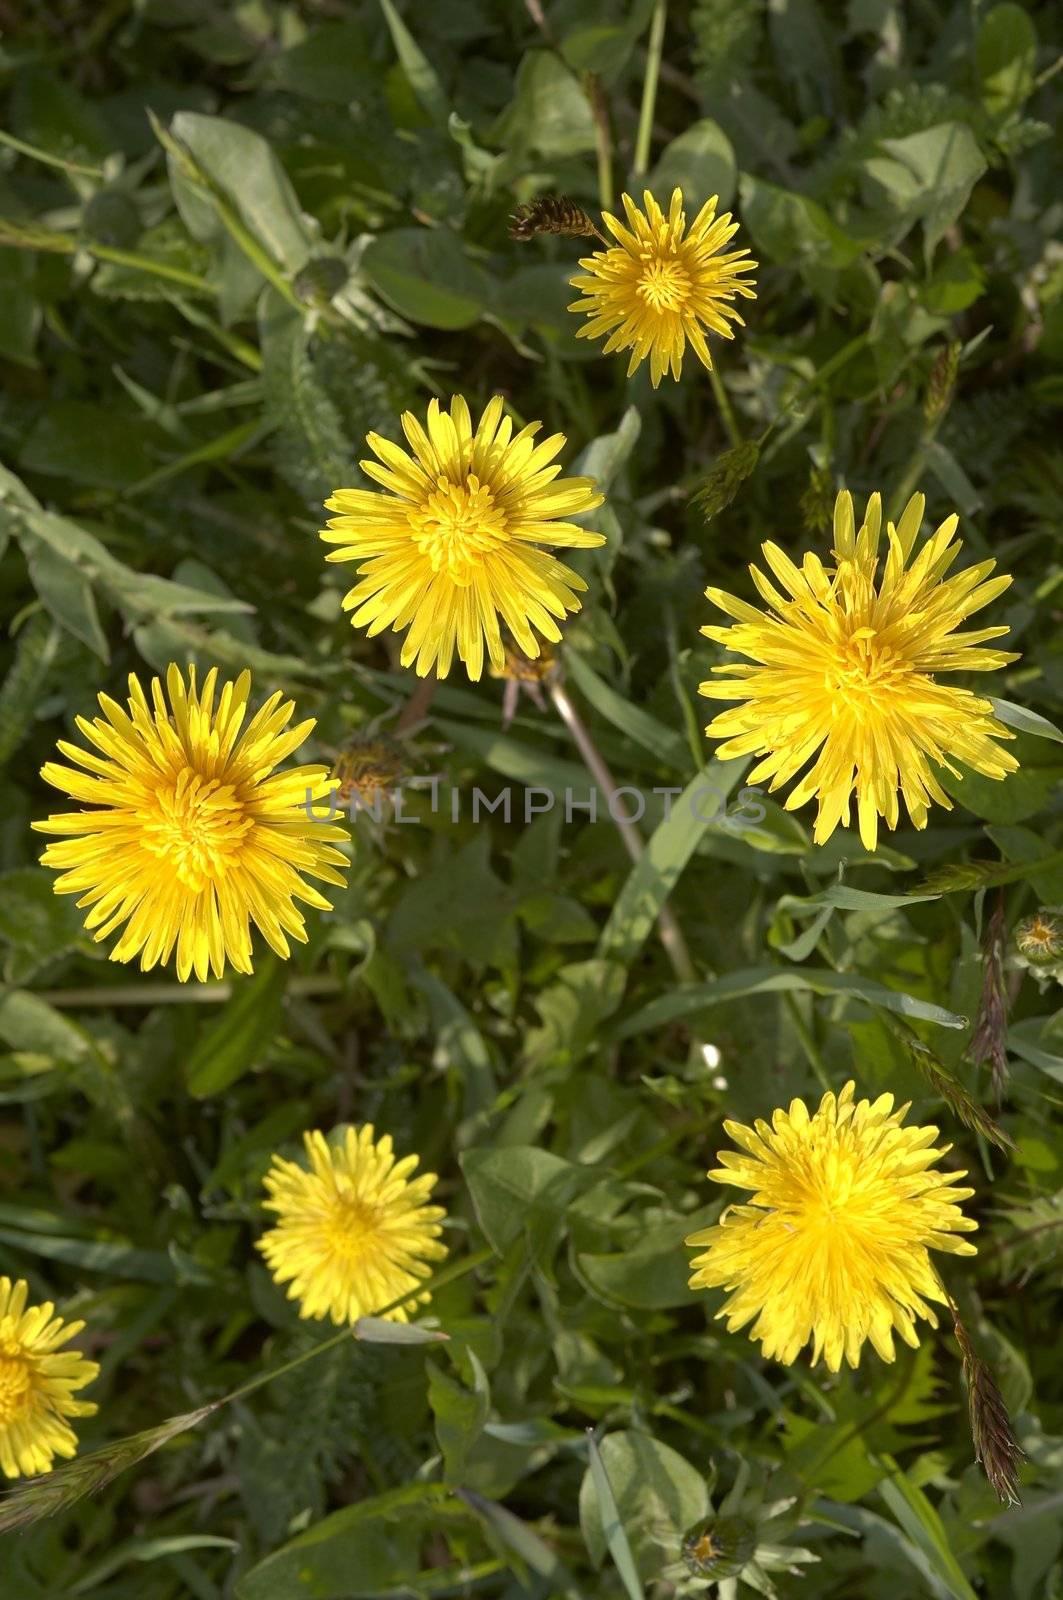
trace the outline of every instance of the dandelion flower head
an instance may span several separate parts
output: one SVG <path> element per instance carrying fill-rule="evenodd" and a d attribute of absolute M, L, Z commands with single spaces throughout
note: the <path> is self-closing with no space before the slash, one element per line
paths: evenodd
<path fill-rule="evenodd" d="M 628 226 L 606 212 L 602 220 L 617 243 L 580 261 L 583 271 L 568 281 L 583 294 L 568 309 L 587 313 L 587 321 L 577 330 L 577 337 L 594 338 L 605 336 L 604 353 L 630 350 L 629 377 L 648 356 L 654 389 L 668 371 L 678 380 L 687 342 L 706 369 L 713 367 L 706 332 L 734 338 L 731 323 L 744 324 L 734 303 L 736 296 L 755 298 L 754 288 L 743 277 L 758 266 L 745 249 L 722 252 L 739 227 L 728 213 L 716 218 L 717 196 L 705 202 L 687 230 L 682 191 L 676 187 L 666 216 L 649 190 L 644 191 L 642 211 L 626 192 L 622 197 Z"/>
<path fill-rule="evenodd" d="M 8 1478 L 49 1472 L 55 1457 L 70 1458 L 76 1454 L 77 1440 L 68 1418 L 95 1415 L 97 1404 L 76 1399 L 75 1395 L 98 1376 L 99 1366 L 76 1352 L 61 1349 L 85 1327 L 83 1321 L 63 1322 L 50 1302 L 27 1307 L 28 1284 L 0 1275 L 0 1469 Z"/>
<path fill-rule="evenodd" d="M 956 1236 L 976 1228 L 958 1206 L 975 1191 L 958 1186 L 966 1173 L 931 1171 L 951 1147 L 935 1148 L 936 1126 L 902 1126 L 909 1106 L 893 1111 L 893 1095 L 855 1102 L 852 1081 L 837 1095 L 827 1092 L 812 1115 L 800 1098 L 751 1127 L 728 1121 L 724 1129 L 741 1150 L 719 1152 L 720 1167 L 707 1174 L 712 1180 L 752 1191 L 749 1201 L 727 1207 L 717 1225 L 692 1235 L 686 1243 L 703 1251 L 692 1260 L 691 1288 L 725 1287 L 731 1294 L 718 1313 L 732 1332 L 751 1322 L 750 1337 L 761 1344 L 764 1355 L 790 1365 L 809 1341 L 814 1362 L 822 1355 L 835 1372 L 844 1358 L 855 1368 L 867 1339 L 886 1362 L 894 1359 L 894 1332 L 911 1346 L 917 1345 L 916 1317 L 938 1324 L 928 1301 L 948 1302 L 928 1252 L 932 1249 L 970 1256 L 975 1246 Z"/>
<path fill-rule="evenodd" d="M 334 786 L 323 766 L 273 770 L 305 741 L 315 724 L 312 718 L 289 728 L 295 705 L 275 692 L 248 721 L 249 671 L 218 688 L 217 668 L 210 669 L 200 689 L 193 665 L 186 676 L 171 663 L 165 685 L 153 678 L 149 698 L 135 675 L 130 675 L 128 710 L 101 692 L 102 717 L 75 719 L 91 750 L 62 740 L 57 748 L 75 767 L 50 762 L 41 770 L 44 779 L 87 808 L 34 823 L 36 830 L 65 837 L 49 845 L 40 860 L 61 872 L 55 892 L 78 894 L 78 907 L 92 907 L 84 923 L 98 941 L 123 928 L 110 959 L 125 962 L 139 955 L 142 971 L 167 963 L 176 947 L 177 978 L 222 976 L 227 962 L 239 972 L 252 971 L 252 921 L 278 956 L 289 957 L 289 938 L 306 942 L 305 922 L 296 900 L 327 911 L 331 905 L 306 879 L 342 885 L 346 858 L 334 845 L 348 837 L 344 830 L 309 816 L 309 800 L 326 797 Z"/>
<path fill-rule="evenodd" d="M 968 690 L 938 681 L 940 674 L 997 670 L 1017 657 L 982 645 L 1010 631 L 1004 624 L 957 633 L 967 619 L 998 597 L 1012 582 L 1009 576 L 990 577 L 996 562 L 987 559 L 946 577 L 962 548 L 953 514 L 913 553 L 925 503 L 923 495 L 912 496 L 898 523 L 886 526 L 887 552 L 880 572 L 881 504 L 879 494 L 872 495 L 858 533 L 850 493 L 837 497 L 834 516 L 834 566 L 826 567 L 816 554 L 806 553 L 800 568 L 771 541 L 762 546 L 764 558 L 782 592 L 756 566 L 749 568 L 768 613 L 715 588 L 706 595 L 735 622 L 700 630 L 748 662 L 720 665 L 699 691 L 707 697 L 742 702 L 718 714 L 705 731 L 722 742 L 716 754 L 723 760 L 754 754 L 762 759 L 747 776 L 752 785 L 769 778 L 772 792 L 807 768 L 785 802 L 790 811 L 816 797 L 815 842 L 823 845 L 840 823 L 848 825 L 854 790 L 861 840 L 869 851 L 877 846 L 879 817 L 896 829 L 902 797 L 915 828 L 925 828 L 930 804 L 953 805 L 934 772 L 936 767 L 962 779 L 959 763 L 996 780 L 1017 769 L 1017 760 L 996 742 L 1015 737 L 993 715 L 992 703 Z"/>
<path fill-rule="evenodd" d="M 308 1167 L 275 1155 L 266 1179 L 266 1209 L 276 1214 L 277 1222 L 258 1243 L 276 1282 L 288 1284 L 288 1297 L 299 1301 L 302 1318 L 330 1318 L 338 1326 L 367 1315 L 385 1314 L 389 1320 L 405 1322 L 417 1303 L 428 1299 L 419 1286 L 447 1251 L 440 1239 L 443 1208 L 427 1203 L 437 1180 L 433 1173 L 412 1178 L 419 1159 L 413 1154 L 396 1161 L 390 1134 L 376 1140 L 372 1124 L 348 1129 L 341 1141 L 331 1145 L 319 1130 L 303 1135 Z"/>
<path fill-rule="evenodd" d="M 425 677 L 432 669 L 445 678 L 457 651 L 471 679 L 480 679 L 486 650 L 493 669 L 502 670 L 505 657 L 502 623 L 522 651 L 533 659 L 539 652 L 537 633 L 555 644 L 561 637 L 558 622 L 581 607 L 577 594 L 587 582 L 550 554 L 550 547 L 595 547 L 605 542 L 602 534 L 584 529 L 571 520 L 600 506 L 604 500 L 589 477 L 562 478 L 555 458 L 567 441 L 560 433 L 535 444 L 541 424 L 534 421 L 516 432 L 499 396 L 491 399 L 474 429 L 467 401 L 457 395 L 446 412 L 432 399 L 424 427 L 410 411 L 400 419 L 409 451 L 374 433 L 366 441 L 378 459 L 362 461 L 361 468 L 384 492 L 347 488 L 336 490 L 325 506 L 336 513 L 320 536 L 338 548 L 327 555 L 329 562 L 357 562 L 359 579 L 342 601 L 353 623 L 373 637 L 388 628 L 406 633 L 399 659 Z"/>

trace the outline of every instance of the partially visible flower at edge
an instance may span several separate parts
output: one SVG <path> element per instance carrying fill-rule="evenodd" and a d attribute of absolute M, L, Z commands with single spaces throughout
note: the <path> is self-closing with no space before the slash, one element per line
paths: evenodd
<path fill-rule="evenodd" d="M 764 558 L 783 593 L 754 565 L 749 569 L 767 613 L 721 590 L 709 589 L 706 597 L 736 621 L 703 628 L 701 633 L 751 662 L 719 665 L 699 690 L 706 697 L 743 702 L 719 713 L 705 731 L 721 742 L 717 758 L 763 757 L 746 778 L 752 785 L 768 778 L 772 792 L 808 767 L 784 803 L 789 811 L 818 798 L 814 842 L 824 844 L 840 823 L 848 825 L 854 789 L 861 840 L 868 850 L 876 849 L 880 816 L 894 830 L 902 797 L 916 829 L 925 828 L 931 802 L 953 807 L 932 770 L 937 766 L 962 779 L 957 762 L 996 780 L 1017 769 L 1017 760 L 993 741 L 1015 738 L 993 715 L 991 701 L 936 679 L 939 673 L 998 670 L 1018 656 L 979 646 L 1010 631 L 1005 624 L 957 634 L 964 621 L 1000 595 L 1013 581 L 1007 576 L 990 578 L 996 562 L 987 559 L 946 578 L 963 545 L 954 537 L 959 518 L 950 515 L 927 540 L 909 565 L 926 502 L 920 493 L 912 497 L 897 524 L 886 523 L 887 554 L 880 574 L 881 498 L 872 494 L 858 533 L 851 494 L 844 490 L 834 504 L 834 568 L 807 552 L 800 568 L 772 541 L 762 545 Z"/>
<path fill-rule="evenodd" d="M 737 296 L 756 298 L 754 287 L 742 277 L 759 266 L 745 249 L 719 253 L 738 230 L 729 213 L 716 217 L 717 196 L 705 202 L 687 230 L 681 189 L 675 188 L 666 216 L 649 190 L 644 191 L 642 211 L 628 194 L 621 195 L 628 226 L 606 211 L 603 222 L 617 243 L 580 261 L 582 272 L 568 280 L 583 296 L 569 306 L 570 311 L 587 313 L 587 320 L 577 331 L 576 337 L 605 338 L 603 353 L 631 350 L 628 377 L 648 356 L 654 389 L 668 371 L 678 380 L 687 342 L 705 368 L 713 368 L 706 332 L 733 339 L 731 323 L 744 324 L 733 302 Z"/>
<path fill-rule="evenodd" d="M 949 1304 L 928 1250 L 971 1255 L 976 1247 L 955 1236 L 978 1227 L 958 1207 L 974 1190 L 956 1187 L 967 1173 L 930 1171 L 952 1146 L 933 1147 L 939 1131 L 935 1126 L 902 1126 L 909 1105 L 893 1111 L 893 1095 L 855 1102 L 852 1080 L 837 1095 L 827 1092 L 812 1115 L 801 1098 L 774 1112 L 771 1124 L 758 1119 L 752 1128 L 728 1120 L 723 1127 L 741 1150 L 719 1152 L 720 1166 L 707 1174 L 714 1181 L 753 1191 L 747 1203 L 728 1206 L 716 1226 L 691 1235 L 685 1243 L 704 1250 L 692 1260 L 691 1288 L 724 1287 L 732 1294 L 717 1313 L 733 1332 L 753 1321 L 750 1337 L 761 1344 L 764 1355 L 790 1365 L 809 1341 L 814 1362 L 823 1356 L 830 1370 L 837 1371 L 843 1358 L 855 1369 L 867 1339 L 885 1361 L 894 1361 L 894 1332 L 912 1347 L 917 1346 L 916 1317 L 938 1324 L 928 1300 Z"/>
<path fill-rule="evenodd" d="M 276 1213 L 277 1222 L 257 1243 L 277 1284 L 288 1284 L 287 1298 L 299 1301 L 301 1318 L 330 1318 L 337 1326 L 371 1314 L 402 1322 L 428 1297 L 419 1286 L 432 1273 L 430 1264 L 448 1254 L 440 1238 L 444 1208 L 427 1203 L 438 1178 L 433 1173 L 410 1178 L 419 1161 L 413 1154 L 396 1161 L 390 1134 L 376 1140 L 372 1124 L 347 1129 L 342 1139 L 331 1145 L 320 1130 L 303 1135 L 308 1168 L 275 1154 L 265 1180 L 265 1209 Z M 408 1294 L 409 1298 L 385 1312 L 386 1307 Z"/>
<path fill-rule="evenodd" d="M 534 659 L 540 648 L 535 631 L 554 644 L 562 638 L 557 622 L 581 607 L 576 593 L 587 589 L 586 581 L 542 547 L 591 548 L 605 543 L 603 534 L 583 529 L 570 519 L 596 509 L 605 499 L 588 477 L 562 478 L 554 458 L 567 442 L 560 432 L 536 444 L 537 421 L 515 432 L 499 395 L 490 400 L 474 430 L 466 399 L 455 395 L 447 412 L 432 399 L 424 428 L 411 411 L 400 419 L 411 452 L 372 432 L 366 441 L 378 459 L 361 462 L 362 471 L 386 492 L 340 487 L 325 504 L 335 514 L 320 538 L 339 547 L 327 555 L 328 562 L 357 562 L 359 580 L 342 600 L 354 627 L 365 627 L 371 638 L 388 628 L 406 633 L 399 660 L 425 677 L 432 669 L 445 678 L 457 652 L 472 680 L 480 679 L 485 652 L 496 671 L 504 667 L 506 645 L 499 625 L 503 622 L 524 654 Z"/>
<path fill-rule="evenodd" d="M 94 1402 L 77 1400 L 73 1396 L 97 1377 L 100 1366 L 76 1351 L 60 1349 L 84 1329 L 84 1321 L 64 1322 L 51 1302 L 27 1307 L 28 1282 L 0 1276 L 0 1470 L 9 1478 L 50 1472 L 55 1457 L 72 1458 L 77 1450 L 77 1438 L 67 1418 L 93 1416 L 98 1408 Z"/>
<path fill-rule="evenodd" d="M 296 900 L 327 911 L 332 905 L 306 881 L 308 876 L 342 887 L 347 860 L 333 845 L 348 838 L 347 831 L 307 816 L 308 799 L 324 799 L 335 785 L 322 765 L 273 770 L 302 744 L 315 725 L 313 718 L 287 728 L 296 707 L 275 691 L 246 725 L 251 672 L 223 684 L 215 706 L 218 671 L 212 667 L 199 689 L 194 666 L 169 665 L 164 690 L 159 678 L 152 679 L 150 702 L 136 675 L 129 675 L 128 712 L 103 692 L 97 697 L 105 716 L 75 721 L 94 751 L 60 740 L 58 751 L 83 771 L 49 761 L 41 777 L 87 808 L 32 823 L 37 831 L 67 836 L 46 848 L 40 862 L 61 872 L 54 892 L 78 894 L 77 907 L 92 907 L 84 923 L 97 942 L 124 927 L 109 959 L 125 963 L 139 955 L 141 971 L 168 962 L 176 946 L 177 979 L 222 977 L 227 963 L 242 973 L 252 972 L 252 920 L 278 956 L 289 957 L 288 938 L 306 942 L 305 922 Z"/>

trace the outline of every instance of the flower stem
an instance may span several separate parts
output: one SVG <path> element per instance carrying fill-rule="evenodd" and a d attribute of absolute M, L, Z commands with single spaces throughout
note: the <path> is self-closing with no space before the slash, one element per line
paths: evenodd
<path fill-rule="evenodd" d="M 352 1340 L 352 1327 L 348 1326 L 337 1333 L 287 1361 L 255 1376 L 217 1402 L 217 1407 L 242 1398 L 322 1354 Z M 494 1252 L 488 1247 L 442 1269 L 432 1277 L 419 1293 L 432 1293 L 470 1273 L 493 1256 Z M 375 1318 L 382 1318 L 409 1298 L 409 1290 L 375 1313 Z"/>
<path fill-rule="evenodd" d="M 732 447 L 739 447 L 743 442 L 743 437 L 722 377 L 715 362 L 709 369 L 709 376 L 722 419 Z"/>
<path fill-rule="evenodd" d="M 610 813 L 631 860 L 637 864 L 645 854 L 645 845 L 637 825 L 628 817 L 622 804 L 613 805 L 619 789 L 593 739 L 564 688 L 557 681 L 548 685 L 548 692 L 557 712 L 566 726 L 591 776 L 606 797 Z M 670 907 L 665 902 L 658 913 L 658 930 L 662 945 L 677 977 L 682 982 L 697 982 L 698 975 L 681 929 Z"/>
<path fill-rule="evenodd" d="M 667 0 L 656 0 L 650 27 L 647 60 L 632 172 L 633 177 L 642 177 L 648 169 L 654 115 L 663 47 L 667 10 Z"/>
<path fill-rule="evenodd" d="M 439 683 L 434 670 L 424 678 L 419 680 L 400 714 L 393 730 L 396 735 L 405 735 L 425 717 L 433 699 Z"/>
<path fill-rule="evenodd" d="M 583 79 L 594 122 L 599 199 L 600 208 L 604 211 L 611 209 L 614 204 L 612 158 L 612 142 L 608 106 L 600 79 L 596 73 L 586 72 Z M 608 241 L 599 233 L 603 244 L 608 245 Z"/>

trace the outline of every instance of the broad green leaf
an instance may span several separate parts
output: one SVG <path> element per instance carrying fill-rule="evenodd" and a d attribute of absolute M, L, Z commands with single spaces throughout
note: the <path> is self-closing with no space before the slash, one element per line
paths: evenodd
<path fill-rule="evenodd" d="M 481 1434 L 489 1413 L 490 1397 L 487 1377 L 473 1350 L 467 1348 L 464 1353 L 473 1373 L 474 1386 L 471 1390 L 433 1361 L 427 1363 L 429 1403 L 435 1419 L 436 1433 L 443 1456 L 445 1481 L 453 1485 L 460 1484 L 465 1476 L 470 1452 Z"/>
<path fill-rule="evenodd" d="M 171 134 L 190 152 L 196 164 L 233 205 L 245 224 L 275 262 L 293 276 L 305 265 L 315 242 L 291 184 L 274 152 L 263 136 L 231 119 L 182 110 L 172 119 Z M 203 237 L 186 217 L 193 235 Z"/>
<path fill-rule="evenodd" d="M 185 1076 L 187 1091 L 197 1099 L 209 1098 L 222 1092 L 255 1067 L 273 1042 L 281 1022 L 285 984 L 284 969 L 275 957 L 269 956 L 260 962 L 259 969 L 252 978 L 234 980 L 234 992 L 219 1017 L 207 1026 L 186 1064 Z"/>
<path fill-rule="evenodd" d="M 580 1522 L 586 1544 L 596 1564 L 602 1561 L 608 1548 L 617 1562 L 617 1550 L 626 1542 L 647 1576 L 659 1572 L 660 1538 L 670 1533 L 674 1539 L 706 1515 L 710 1506 L 703 1474 L 675 1450 L 644 1432 L 631 1430 L 607 1434 L 599 1446 L 600 1459 L 612 1496 L 595 1478 L 592 1464 L 585 1473 L 580 1494 Z M 632 1596 L 641 1591 L 629 1587 Z"/>
<path fill-rule="evenodd" d="M 990 114 L 998 116 L 1018 110 L 1033 91 L 1036 71 L 1037 35 L 1028 11 L 1016 2 L 996 5 L 982 18 L 975 45 L 975 62 L 983 103 Z"/>
<path fill-rule="evenodd" d="M 382 234 L 370 243 L 361 256 L 361 268 L 367 280 L 394 310 L 414 323 L 446 330 L 459 330 L 475 323 L 492 302 L 492 284 L 486 273 L 466 255 L 456 234 L 445 226 L 437 228 L 419 227 L 395 229 Z"/>
<path fill-rule="evenodd" d="M 531 1146 L 506 1146 L 495 1149 L 473 1148 L 459 1158 L 481 1229 L 495 1252 L 503 1257 L 533 1219 L 560 1218 L 569 1202 L 595 1175 L 543 1149 Z"/>
<path fill-rule="evenodd" d="M 975 184 L 986 170 L 987 163 L 970 128 L 964 123 L 946 122 L 903 138 L 883 139 L 882 146 L 892 159 L 908 169 L 917 184 L 910 208 L 912 221 L 918 218 L 923 222 L 926 256 L 929 261 L 937 244 L 965 207 Z"/>
<path fill-rule="evenodd" d="M 692 221 L 703 204 L 714 195 L 718 197 L 717 213 L 727 212 L 735 195 L 737 184 L 737 170 L 733 148 L 725 131 L 709 117 L 692 124 L 666 146 L 647 184 L 662 207 L 667 211 L 673 189 L 678 186 L 682 191 L 688 223 Z"/>
<path fill-rule="evenodd" d="M 757 247 L 769 260 L 803 268 L 839 270 L 851 264 L 860 255 L 861 245 L 835 224 L 819 204 L 807 196 L 743 173 L 740 180 L 741 216 Z"/>
<path fill-rule="evenodd" d="M 557 55 L 548 50 L 534 49 L 524 54 L 517 71 L 514 99 L 493 128 L 491 142 L 505 144 L 518 170 L 527 165 L 537 156 L 548 160 L 569 157 L 594 148 L 595 140 L 594 120 L 589 100 L 576 76 Z"/>
<path fill-rule="evenodd" d="M 689 1258 L 683 1242 L 689 1234 L 713 1223 L 720 1208 L 715 1205 L 653 1227 L 628 1247 L 607 1255 L 579 1254 L 576 1259 L 579 1275 L 594 1292 L 608 1303 L 649 1311 L 689 1305 L 691 1300 Z"/>
<path fill-rule="evenodd" d="M 420 1541 L 427 1532 L 444 1538 L 448 1523 L 466 1524 L 470 1517 L 465 1507 L 456 1502 L 449 1487 L 439 1483 L 415 1483 L 361 1500 L 328 1515 L 266 1557 L 235 1583 L 236 1600 L 350 1600 L 353 1581 L 361 1594 L 379 1594 L 410 1586 L 420 1570 Z"/>

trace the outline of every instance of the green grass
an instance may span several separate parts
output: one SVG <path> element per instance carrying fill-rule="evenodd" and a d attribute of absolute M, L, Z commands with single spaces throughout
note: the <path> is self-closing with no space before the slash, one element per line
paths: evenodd
<path fill-rule="evenodd" d="M 76 1466 L 0 1510 L 52 1513 L 1 1539 L 5 1594 L 16 1600 L 350 1600 L 350 1596 L 669 1597 L 717 1580 L 821 1600 L 1062 1596 L 1063 1395 L 1057 1355 L 1063 1210 L 1063 967 L 1032 969 L 1014 936 L 1039 906 L 1063 905 L 1063 523 L 1063 258 L 1059 248 L 1063 26 L 1053 4 L 531 0 L 65 4 L 5 32 L 0 68 L 0 582 L 9 631 L 0 662 L 0 1270 L 88 1324 L 79 1344 L 103 1365 Z M 332 762 L 354 736 L 395 728 L 416 687 L 393 640 L 352 631 L 316 534 L 331 490 L 358 483 L 367 431 L 397 437 L 400 411 L 458 391 L 568 435 L 564 463 L 601 481 L 606 547 L 575 556 L 590 593 L 564 637 L 562 699 L 452 676 L 397 729 L 411 773 L 444 781 L 406 794 L 412 824 L 358 820 L 348 887 L 287 964 L 259 957 L 254 978 L 203 986 L 108 963 L 44 868 L 29 823 L 56 806 L 38 770 L 96 701 L 177 661 L 254 671 L 256 698 L 282 688 L 319 724 L 301 759 Z M 872 859 L 850 831 L 814 847 L 809 816 L 760 795 L 763 817 L 739 832 L 652 793 L 636 840 L 560 801 L 525 820 L 525 794 L 591 793 L 577 727 L 619 784 L 649 792 L 713 785 L 737 804 L 746 768 L 716 767 L 697 687 L 722 652 L 703 638 L 709 584 L 751 595 L 745 568 L 764 540 L 825 551 L 836 490 L 898 506 L 918 487 L 935 523 L 958 510 L 966 552 L 1016 576 L 994 611 L 1022 658 L 987 684 L 1017 735 L 1018 775 L 949 785 L 956 809 L 887 836 Z M 705 1178 L 729 1116 L 747 1121 L 851 1078 L 940 1126 L 976 1191 L 978 1258 L 938 1258 L 975 1354 L 997 1381 L 1022 1450 L 1021 1507 L 1002 1505 L 974 1458 L 959 1351 L 948 1320 L 889 1367 L 868 1353 L 856 1373 L 777 1365 L 713 1318 L 720 1295 L 688 1291 L 685 1235 L 718 1215 L 723 1193 Z M 302 1129 L 371 1121 L 440 1175 L 450 1254 L 421 1344 L 301 1323 L 253 1250 L 269 1154 L 295 1151 Z M 693 360 L 659 389 L 575 334 L 567 281 L 587 240 L 509 237 L 513 210 L 542 193 L 565 194 L 597 218 L 601 198 L 680 184 L 691 209 L 716 192 L 760 262 L 757 297 L 712 380 Z M 1007 1065 L 999 1101 L 971 1034 L 986 996 Z M 472 815 L 471 796 L 510 784 L 514 812 Z M 712 1515 L 718 1556 L 696 1568 L 697 1529 Z"/>

